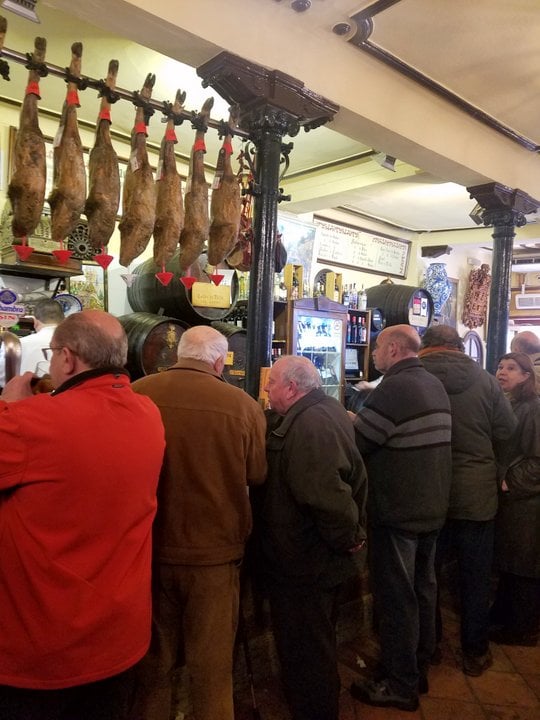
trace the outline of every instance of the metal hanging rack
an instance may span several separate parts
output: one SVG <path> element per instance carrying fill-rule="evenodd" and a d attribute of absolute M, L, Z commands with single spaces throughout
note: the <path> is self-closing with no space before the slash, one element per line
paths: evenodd
<path fill-rule="evenodd" d="M 104 80 L 83 76 L 76 78 L 70 75 L 68 68 L 64 68 L 50 63 L 41 63 L 35 66 L 42 77 L 52 75 L 77 84 L 79 90 L 83 91 L 90 88 L 98 90 L 98 97 L 106 96 L 109 102 L 113 103 L 120 99 L 127 100 L 138 106 L 144 107 L 145 115 L 148 119 L 156 110 L 166 116 L 160 121 L 165 122 L 172 117 L 176 125 L 180 125 L 185 119 L 193 123 L 199 117 L 197 112 L 183 110 L 179 113 L 173 113 L 172 104 L 168 101 L 145 100 L 140 97 L 139 92 L 118 88 L 113 91 L 107 86 Z M 0 50 L 0 74 L 4 80 L 9 80 L 9 66 L 6 59 L 28 67 L 32 60 L 32 53 L 22 53 L 5 47 Z M 232 127 L 223 120 L 218 121 L 209 118 L 206 125 L 211 128 L 217 130 L 221 137 L 228 131 L 232 134 L 245 140 L 250 138 L 248 133 L 237 127 Z"/>

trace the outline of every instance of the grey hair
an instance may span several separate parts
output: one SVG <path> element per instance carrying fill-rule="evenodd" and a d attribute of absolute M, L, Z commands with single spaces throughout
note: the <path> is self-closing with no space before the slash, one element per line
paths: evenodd
<path fill-rule="evenodd" d="M 44 324 L 59 324 L 64 318 L 64 313 L 59 302 L 53 299 L 45 299 L 38 302 L 35 306 L 33 314 L 34 318 Z"/>
<path fill-rule="evenodd" d="M 312 362 L 306 358 L 301 356 L 294 356 L 283 356 L 274 364 L 279 364 L 281 372 L 281 379 L 286 383 L 294 380 L 300 392 L 308 392 L 311 390 L 320 388 L 322 384 L 319 372 Z"/>
<path fill-rule="evenodd" d="M 201 361 L 213 366 L 217 359 L 221 359 L 225 360 L 228 350 L 228 342 L 226 337 L 214 328 L 207 326 L 196 326 L 185 331 L 181 336 L 178 346 L 178 359 L 192 359 Z"/>
<path fill-rule="evenodd" d="M 74 313 L 61 322 L 57 327 L 54 333 L 51 345 L 68 348 L 82 360 L 91 369 L 124 367 L 127 361 L 128 341 L 124 330 L 119 322 L 115 323 L 116 332 L 110 332 L 95 322 L 92 316 L 88 316 L 84 313 Z"/>
<path fill-rule="evenodd" d="M 421 347 L 425 348 L 442 346 L 457 349 L 464 352 L 464 344 L 456 329 L 448 325 L 440 325 L 432 325 L 426 329 L 421 339 Z"/>
<path fill-rule="evenodd" d="M 540 352 L 540 341 L 536 335 L 529 331 L 524 331 L 520 333 L 517 333 L 512 340 L 511 345 L 512 350 L 516 352 L 524 353 L 528 355 L 534 354 Z"/>

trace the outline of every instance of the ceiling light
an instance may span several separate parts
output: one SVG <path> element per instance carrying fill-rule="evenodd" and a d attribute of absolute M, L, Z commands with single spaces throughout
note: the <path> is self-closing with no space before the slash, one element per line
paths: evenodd
<path fill-rule="evenodd" d="M 0 7 L 3 9 L 10 11 L 26 19 L 39 23 L 40 21 L 35 11 L 35 7 L 37 3 L 37 0 L 3 0 Z"/>
<path fill-rule="evenodd" d="M 386 154 L 382 152 L 373 156 L 373 160 L 379 164 L 382 167 L 391 171 L 395 172 L 395 168 L 396 158 Z"/>

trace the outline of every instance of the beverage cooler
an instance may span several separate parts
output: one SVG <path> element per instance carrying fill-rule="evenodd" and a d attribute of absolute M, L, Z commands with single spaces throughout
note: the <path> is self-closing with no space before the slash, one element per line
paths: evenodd
<path fill-rule="evenodd" d="M 343 402 L 345 380 L 344 363 L 347 328 L 347 312 L 345 306 L 321 296 L 321 297 L 293 300 L 290 304 L 289 311 L 290 353 L 304 356 L 313 362 L 320 374 L 322 382 L 322 389 L 329 395 Z"/>

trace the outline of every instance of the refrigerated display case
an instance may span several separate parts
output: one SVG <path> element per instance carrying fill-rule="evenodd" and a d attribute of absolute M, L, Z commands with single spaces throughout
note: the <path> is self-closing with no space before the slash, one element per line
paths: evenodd
<path fill-rule="evenodd" d="M 289 308 L 290 318 L 290 345 L 288 349 L 290 353 L 304 356 L 311 360 L 320 373 L 323 390 L 329 395 L 343 402 L 345 378 L 344 365 L 347 324 L 347 314 L 345 306 L 324 297 L 306 298 L 292 301 Z"/>

